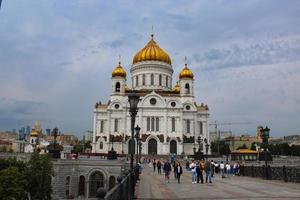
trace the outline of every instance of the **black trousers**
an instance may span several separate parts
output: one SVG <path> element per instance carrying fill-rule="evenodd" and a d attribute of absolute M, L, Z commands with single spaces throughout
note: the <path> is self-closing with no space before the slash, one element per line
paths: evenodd
<path fill-rule="evenodd" d="M 179 184 L 180 182 L 180 180 L 181 174 L 175 173 L 177 174 L 177 178 Z"/>
<path fill-rule="evenodd" d="M 202 184 L 203 182 L 203 172 L 202 171 L 199 173 L 197 173 L 197 182 L 198 184 L 200 179 Z"/>

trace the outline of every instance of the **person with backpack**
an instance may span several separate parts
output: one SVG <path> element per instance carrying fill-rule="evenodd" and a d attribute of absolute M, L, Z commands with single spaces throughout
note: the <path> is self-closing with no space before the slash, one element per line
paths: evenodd
<path fill-rule="evenodd" d="M 164 163 L 163 171 L 164 169 L 165 177 L 165 181 L 169 183 L 171 167 L 171 165 L 168 160 Z"/>

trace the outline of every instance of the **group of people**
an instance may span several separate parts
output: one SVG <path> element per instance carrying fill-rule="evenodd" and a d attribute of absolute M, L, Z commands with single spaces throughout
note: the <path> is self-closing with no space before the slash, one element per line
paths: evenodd
<path fill-rule="evenodd" d="M 191 172 L 192 178 L 192 184 L 199 183 L 204 184 L 204 175 L 205 177 L 205 183 L 212 183 L 212 179 L 215 174 L 220 174 L 222 178 L 228 177 L 230 175 L 239 175 L 240 171 L 240 164 L 238 163 L 231 164 L 227 162 L 225 163 L 222 161 L 219 163 L 212 160 L 208 161 L 204 161 L 203 159 L 198 161 L 194 160 L 190 161 L 187 161 L 186 166 L 187 171 Z M 170 175 L 173 170 L 175 180 L 176 179 L 179 185 L 180 179 L 183 172 L 183 169 L 180 162 L 177 159 L 171 162 L 168 160 L 157 159 L 150 160 L 149 158 L 148 162 L 150 167 L 153 167 L 153 170 L 155 173 L 162 174 L 162 169 L 164 174 L 166 183 L 170 183 Z"/>

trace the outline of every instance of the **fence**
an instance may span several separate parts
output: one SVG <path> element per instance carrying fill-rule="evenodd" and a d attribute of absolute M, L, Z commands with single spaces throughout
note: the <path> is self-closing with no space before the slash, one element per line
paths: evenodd
<path fill-rule="evenodd" d="M 295 182 L 300 183 L 300 167 L 284 166 L 269 166 L 265 167 L 265 165 L 261 166 L 255 166 L 251 165 L 253 166 L 241 166 L 240 171 L 241 175 L 244 176 L 258 177 L 271 180 L 282 180 L 286 182 Z"/>
<path fill-rule="evenodd" d="M 134 192 L 136 183 L 139 178 L 139 166 L 137 166 L 133 171 L 129 172 L 122 177 L 118 177 L 118 184 L 107 193 L 103 199 L 108 200 L 129 200 L 134 199 Z"/>

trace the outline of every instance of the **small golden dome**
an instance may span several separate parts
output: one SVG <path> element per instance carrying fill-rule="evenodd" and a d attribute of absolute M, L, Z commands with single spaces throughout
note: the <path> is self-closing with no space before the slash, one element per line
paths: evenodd
<path fill-rule="evenodd" d="M 179 79 L 185 78 L 189 78 L 193 79 L 194 77 L 193 73 L 187 66 L 187 65 L 186 63 L 184 69 L 180 72 L 179 77 Z"/>
<path fill-rule="evenodd" d="M 129 91 L 129 88 L 127 84 L 125 84 L 125 91 Z"/>
<path fill-rule="evenodd" d="M 121 65 L 120 61 L 118 65 L 112 72 L 112 77 L 117 77 L 118 76 L 126 78 L 126 72 Z"/>
<path fill-rule="evenodd" d="M 32 129 L 30 136 L 33 137 L 38 137 L 39 134 L 38 133 L 36 130 Z"/>
<path fill-rule="evenodd" d="M 133 64 L 140 62 L 147 61 L 160 61 L 171 65 L 171 60 L 169 56 L 164 50 L 160 48 L 154 40 L 153 37 L 153 35 L 151 35 L 151 39 L 145 47 L 143 48 L 137 53 L 136 54 L 133 59 Z"/>
<path fill-rule="evenodd" d="M 173 89 L 173 91 L 178 92 L 180 92 L 180 85 L 177 83 L 179 82 L 177 82 Z"/>

